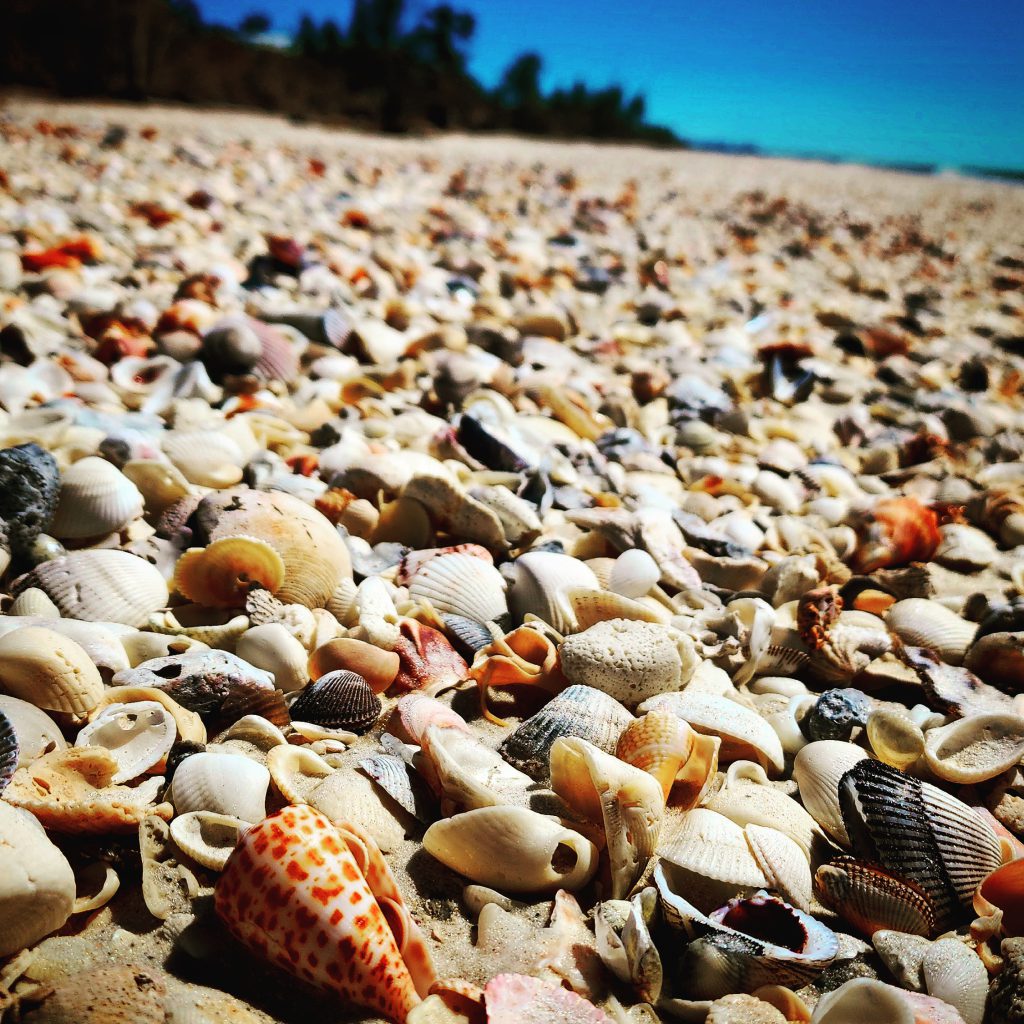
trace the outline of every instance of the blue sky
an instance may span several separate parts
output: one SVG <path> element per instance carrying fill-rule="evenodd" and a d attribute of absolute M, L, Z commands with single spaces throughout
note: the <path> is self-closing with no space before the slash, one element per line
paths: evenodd
<path fill-rule="evenodd" d="M 1024 168 L 1024 0 L 635 0 L 454 0 L 453 5 L 473 12 L 478 20 L 469 67 L 486 85 L 494 84 L 510 61 L 522 51 L 535 50 L 544 57 L 544 86 L 568 85 L 578 78 L 595 87 L 617 82 L 646 96 L 648 117 L 693 140 L 753 143 L 773 152 L 833 154 L 853 159 Z M 231 24 L 250 9 L 265 10 L 279 30 L 293 31 L 301 11 L 347 24 L 352 0 L 198 0 L 208 19 Z M 432 0 L 408 0 L 413 12 L 429 7 Z"/>

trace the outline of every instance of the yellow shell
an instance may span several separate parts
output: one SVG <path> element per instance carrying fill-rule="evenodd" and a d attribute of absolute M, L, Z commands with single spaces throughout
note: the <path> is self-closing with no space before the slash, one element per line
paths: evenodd
<path fill-rule="evenodd" d="M 95 707 L 103 694 L 103 681 L 97 669 L 80 645 L 52 630 L 43 627 L 27 626 L 0 637 L 0 690 L 47 710 L 65 712 L 78 715 L 87 713 Z"/>
<path fill-rule="evenodd" d="M 175 568 L 174 585 L 182 595 L 200 605 L 215 607 L 241 607 L 244 603 L 246 595 L 255 585 L 274 594 L 281 586 L 285 577 L 285 565 L 280 555 L 265 541 L 250 537 L 238 536 L 213 541 L 207 548 L 190 548 L 179 559 Z"/>

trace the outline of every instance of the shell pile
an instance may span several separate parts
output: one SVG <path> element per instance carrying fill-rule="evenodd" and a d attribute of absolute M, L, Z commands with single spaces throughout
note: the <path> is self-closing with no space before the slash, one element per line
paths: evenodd
<path fill-rule="evenodd" d="M 582 150 L 477 141 L 380 142 L 273 124 L 126 111 L 119 127 L 84 112 L 47 116 L 24 100 L 0 120 L 0 1010 L 92 1020 L 78 1002 L 98 993 L 129 1021 L 354 1019 L 415 1024 L 915 1021 L 1006 1024 L 1020 1019 L 1024 880 L 1024 193 L 1005 186 L 710 156 Z"/>

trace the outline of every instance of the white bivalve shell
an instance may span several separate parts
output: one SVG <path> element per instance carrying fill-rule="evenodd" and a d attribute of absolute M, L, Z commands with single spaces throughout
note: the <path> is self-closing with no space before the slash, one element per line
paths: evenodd
<path fill-rule="evenodd" d="M 137 486 L 113 465 L 102 458 L 90 456 L 73 464 L 62 476 L 57 509 L 48 527 L 48 533 L 62 539 L 77 539 L 103 536 L 118 531 L 143 513 L 143 497 Z"/>
<path fill-rule="evenodd" d="M 119 768 L 110 780 L 114 784 L 123 784 L 157 767 L 166 757 L 177 736 L 177 728 L 173 717 L 165 707 L 153 700 L 131 703 L 111 704 L 103 708 L 98 715 L 81 730 L 75 742 L 76 746 L 100 746 L 109 750 Z"/>
<path fill-rule="evenodd" d="M 178 814 L 193 811 L 209 811 L 235 816 L 247 822 L 259 822 L 266 816 L 266 797 L 270 782 L 270 774 L 266 767 L 242 755 L 223 753 L 200 752 L 185 758 L 176 768 L 168 796 Z"/>

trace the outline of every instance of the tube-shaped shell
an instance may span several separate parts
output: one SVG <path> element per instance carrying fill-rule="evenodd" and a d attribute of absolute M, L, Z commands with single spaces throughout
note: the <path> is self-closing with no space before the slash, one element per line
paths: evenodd
<path fill-rule="evenodd" d="M 103 684 L 99 672 L 79 645 L 54 631 L 43 627 L 24 627 L 0 637 L 0 688 L 12 696 L 23 699 L 43 709 L 81 715 L 95 707 L 103 691 Z"/>
<path fill-rule="evenodd" d="M 575 891 L 587 884 L 597 869 L 598 854 L 593 844 L 581 835 L 540 814 L 523 807 L 496 806 L 477 809 L 439 821 L 430 826 L 423 838 L 424 849 L 450 868 L 480 884 L 484 884 L 505 892 L 532 893 L 550 892 L 559 888 Z"/>
<path fill-rule="evenodd" d="M 506 583 L 500 572 L 490 562 L 468 553 L 458 551 L 432 557 L 418 569 L 409 584 L 410 598 L 427 600 L 438 612 L 457 615 L 483 623 L 494 621 L 504 622 L 508 611 L 505 593 Z"/>
<path fill-rule="evenodd" d="M 110 780 L 115 784 L 127 782 L 153 769 L 165 759 L 177 736 L 175 720 L 163 705 L 154 701 L 107 705 L 80 731 L 75 746 L 99 746 L 109 750 L 119 767 Z"/>
<path fill-rule="evenodd" d="M 888 628 L 899 636 L 905 644 L 932 649 L 946 663 L 960 666 L 977 630 L 977 624 L 964 619 L 939 602 L 917 598 L 910 598 L 897 602 L 890 607 L 885 618 Z"/>
<path fill-rule="evenodd" d="M 178 813 L 197 811 L 210 811 L 234 816 L 248 822 L 260 821 L 264 818 L 266 797 L 271 776 L 266 767 L 249 758 L 235 754 L 200 752 L 190 756 L 180 763 L 175 771 L 168 797 Z"/>
<path fill-rule="evenodd" d="M 993 713 L 973 716 L 927 731 L 924 742 L 924 758 L 932 772 L 942 780 L 963 785 L 978 783 L 991 779 L 1019 763 L 1024 756 L 1024 717 Z"/>
<path fill-rule="evenodd" d="M 124 551 L 104 549 L 89 549 L 74 552 L 40 564 L 20 580 L 15 588 L 16 594 L 29 587 L 37 587 L 46 593 L 65 617 L 90 621 L 111 621 L 142 628 L 151 614 L 167 605 L 168 597 L 167 585 L 159 570 L 141 558 Z"/>
<path fill-rule="evenodd" d="M 985 1013 L 989 984 L 988 972 L 981 960 L 971 947 L 955 938 L 944 938 L 936 941 L 925 952 L 922 967 L 927 993 L 953 1006 L 960 1014 L 966 1024 L 981 1024 Z"/>
<path fill-rule="evenodd" d="M 112 464 L 101 458 L 89 456 L 75 463 L 62 476 L 57 508 L 47 528 L 50 534 L 62 539 L 75 539 L 97 537 L 116 532 L 143 513 L 143 497 L 138 488 Z"/>
<path fill-rule="evenodd" d="M 832 740 L 825 740 L 812 742 L 799 751 L 794 762 L 793 777 L 799 788 L 801 800 L 809 813 L 831 838 L 845 848 L 850 845 L 839 804 L 838 790 L 839 782 L 846 771 L 868 756 L 867 752 L 855 744 Z"/>
<path fill-rule="evenodd" d="M 575 632 L 577 625 L 571 606 L 565 597 L 565 590 L 571 586 L 593 590 L 600 589 L 596 576 L 584 562 L 568 555 L 545 551 L 529 551 L 512 562 L 509 601 L 514 619 L 519 622 L 528 614 L 535 615 L 561 633 Z"/>

